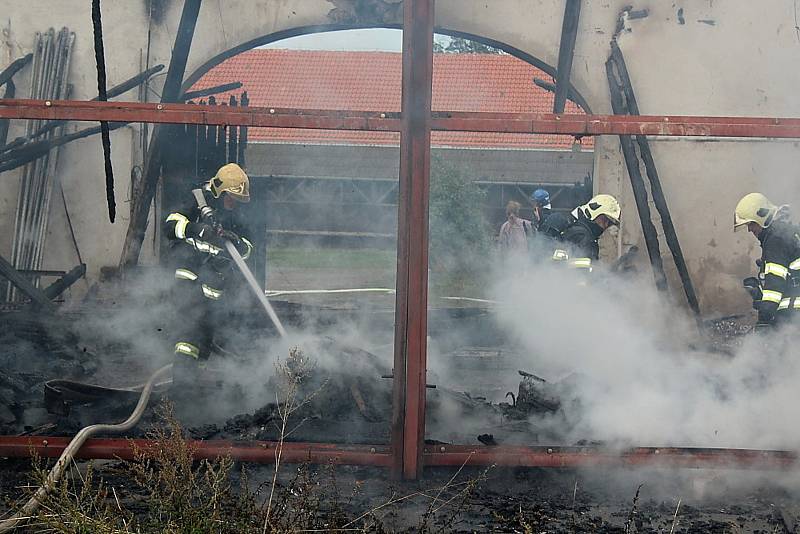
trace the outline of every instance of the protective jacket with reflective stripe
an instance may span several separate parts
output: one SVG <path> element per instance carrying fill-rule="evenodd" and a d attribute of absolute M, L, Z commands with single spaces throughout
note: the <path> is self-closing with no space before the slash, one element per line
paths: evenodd
<path fill-rule="evenodd" d="M 776 220 L 759 234 L 762 250 L 761 264 L 762 286 L 762 298 L 755 303 L 758 314 L 759 322 L 770 323 L 782 315 L 794 316 L 800 306 L 800 297 L 800 263 L 800 238 L 797 227 L 785 220 Z"/>
<path fill-rule="evenodd" d="M 569 266 L 580 269 L 592 270 L 592 261 L 599 259 L 599 248 L 598 239 L 604 230 L 600 226 L 587 218 L 578 210 L 572 214 L 560 212 L 551 215 L 543 222 L 543 233 L 556 241 L 555 247 L 556 251 L 552 259 L 558 259 L 559 252 L 566 252 Z"/>
<path fill-rule="evenodd" d="M 192 196 L 191 201 L 168 215 L 163 225 L 163 232 L 169 241 L 168 264 L 176 270 L 176 278 L 184 280 L 199 280 L 205 294 L 211 298 L 218 298 L 235 268 L 225 249 L 224 239 L 219 238 L 211 226 L 203 222 L 200 210 Z M 214 218 L 226 230 L 236 233 L 240 238 L 235 244 L 241 255 L 246 259 L 250 256 L 253 247 L 250 240 L 244 235 L 246 231 L 233 210 L 214 209 Z M 207 203 L 215 209 L 220 202 L 204 191 Z"/>
<path fill-rule="evenodd" d="M 603 229 L 595 223 L 587 219 L 581 213 L 562 234 L 561 239 L 571 247 L 571 257 L 585 257 L 596 261 L 599 257 L 599 247 L 598 240 L 603 231 Z"/>

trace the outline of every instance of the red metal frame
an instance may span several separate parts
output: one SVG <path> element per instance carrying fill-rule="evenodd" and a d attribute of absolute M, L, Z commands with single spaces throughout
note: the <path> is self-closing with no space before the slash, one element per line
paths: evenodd
<path fill-rule="evenodd" d="M 447 467 L 493 465 L 523 467 L 548 467 L 559 468 L 637 466 L 696 468 L 788 469 L 797 467 L 798 455 L 792 452 L 772 450 L 644 447 L 618 450 L 608 450 L 597 447 L 474 447 L 450 445 L 424 447 L 424 466 Z M 385 446 L 355 445 L 337 445 L 333 444 L 255 441 L 245 442 L 221 440 L 190 440 L 187 444 L 196 460 L 228 457 L 234 460 L 258 463 L 275 463 L 277 449 L 281 447 L 281 460 L 287 463 L 331 463 L 383 467 L 392 466 L 392 450 Z M 0 457 L 28 457 L 34 455 L 51 458 L 58 457 L 73 438 L 50 436 L 0 436 Z M 137 450 L 146 452 L 160 446 L 160 442 L 144 439 L 97 438 L 88 440 L 76 457 L 87 459 L 134 459 Z"/>
<path fill-rule="evenodd" d="M 297 443 L 284 443 L 282 457 L 287 462 L 333 462 L 390 467 L 396 475 L 416 479 L 423 466 L 448 466 L 496 464 L 535 467 L 634 465 L 668 465 L 686 467 L 796 468 L 798 458 L 795 452 L 729 449 L 641 448 L 610 452 L 595 448 L 424 446 L 427 307 L 427 218 L 430 141 L 430 130 L 585 135 L 642 135 L 669 136 L 800 138 L 800 118 L 661 116 L 628 116 L 514 113 L 431 112 L 433 0 L 406 0 L 404 7 L 403 82 L 403 113 L 309 110 L 255 107 L 205 107 L 188 104 L 150 104 L 146 103 L 18 100 L 0 100 L 0 118 L 23 119 L 236 125 L 256 127 L 390 131 L 401 131 L 401 146 L 395 358 L 391 447 Z M 275 442 L 191 441 L 197 458 L 213 458 L 227 455 L 240 461 L 274 462 Z M 0 436 L 0 456 L 58 456 L 70 438 Z M 134 446 L 145 448 L 155 444 L 147 440 L 93 439 L 80 450 L 79 458 L 131 458 Z"/>
<path fill-rule="evenodd" d="M 400 148 L 400 171 L 398 205 L 398 247 L 393 394 L 392 439 L 393 458 L 392 473 L 395 478 L 416 479 L 422 473 L 425 426 L 427 325 L 428 208 L 429 190 L 431 111 L 432 92 L 433 0 L 418 0 L 404 4 L 404 11 L 402 97 L 402 114 Z"/>
<path fill-rule="evenodd" d="M 733 468 L 776 469 L 797 468 L 798 453 L 788 451 L 714 448 L 669 448 L 641 447 L 618 450 L 608 450 L 598 447 L 525 447 L 505 446 L 480 448 L 455 445 L 425 447 L 425 466 L 492 465 L 534 467 L 597 467 L 620 466 L 661 466 L 689 468 Z"/>
<path fill-rule="evenodd" d="M 189 440 L 187 443 L 195 459 L 214 459 L 222 457 L 229 457 L 234 460 L 260 463 L 275 463 L 277 448 L 281 447 L 281 461 L 289 463 L 341 463 L 351 465 L 360 465 L 390 467 L 391 453 L 388 447 L 382 446 L 355 445 L 351 446 L 330 444 L 285 442 L 281 445 L 277 442 L 255 441 L 244 442 L 221 440 Z M 58 457 L 73 438 L 52 436 L 21 437 L 17 436 L 0 436 L 0 457 L 27 457 L 35 454 L 42 457 Z M 117 458 L 129 460 L 134 459 L 136 450 L 144 451 L 158 447 L 160 443 L 147 439 L 97 438 L 88 440 L 79 451 L 76 457 L 88 459 L 110 459 Z"/>
<path fill-rule="evenodd" d="M 288 128 L 378 131 L 402 131 L 402 114 L 395 112 L 370 112 L 250 107 L 216 107 L 187 104 L 158 104 L 127 102 L 48 101 L 20 99 L 0 99 L 0 119 L 24 119 L 201 124 Z M 662 136 L 790 138 L 800 138 L 800 118 L 743 117 L 588 115 L 566 114 L 457 112 L 431 112 L 431 130 L 576 135 L 639 135 Z"/>

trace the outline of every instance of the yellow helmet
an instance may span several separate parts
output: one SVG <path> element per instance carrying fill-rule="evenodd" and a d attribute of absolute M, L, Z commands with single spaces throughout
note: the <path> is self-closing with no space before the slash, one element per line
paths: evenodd
<path fill-rule="evenodd" d="M 228 163 L 220 168 L 215 176 L 209 182 L 210 191 L 215 198 L 219 198 L 224 193 L 228 193 L 235 199 L 241 202 L 249 202 L 250 198 L 249 191 L 249 179 L 247 175 L 240 166 L 235 163 Z"/>
<path fill-rule="evenodd" d="M 605 215 L 613 224 L 618 225 L 620 220 L 621 212 L 620 204 L 614 196 L 606 194 L 598 194 L 587 203 L 579 208 L 587 218 L 593 221 L 600 215 Z"/>
<path fill-rule="evenodd" d="M 768 200 L 766 196 L 760 193 L 749 193 L 742 198 L 738 203 L 735 209 L 734 216 L 734 231 L 752 222 L 757 224 L 762 228 L 767 228 L 772 222 L 779 208 Z"/>

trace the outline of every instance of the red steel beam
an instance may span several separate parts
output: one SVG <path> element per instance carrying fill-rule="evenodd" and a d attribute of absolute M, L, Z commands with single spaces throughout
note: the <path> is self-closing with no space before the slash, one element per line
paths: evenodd
<path fill-rule="evenodd" d="M 288 463 L 302 463 L 307 462 L 319 464 L 332 463 L 385 467 L 389 467 L 391 459 L 389 447 L 364 445 L 344 445 L 285 442 L 282 447 L 281 460 Z M 221 457 L 229 457 L 234 460 L 258 463 L 274 463 L 278 442 L 252 441 L 244 442 L 220 440 L 201 441 L 188 441 L 195 459 L 215 459 Z M 0 436 L 0 457 L 28 457 L 34 454 L 43 457 L 58 457 L 72 439 L 68 437 L 38 436 Z M 147 451 L 158 446 L 158 442 L 146 439 L 97 438 L 88 440 L 78 453 L 76 457 L 87 459 L 109 459 L 118 458 L 126 460 L 133 460 L 135 450 Z"/>
<path fill-rule="evenodd" d="M 407 0 L 404 5 L 402 87 L 402 115 L 400 149 L 400 170 L 398 204 L 398 247 L 394 363 L 392 434 L 392 446 L 393 456 L 392 473 L 395 478 L 416 479 L 422 474 L 422 455 L 425 429 L 428 261 L 428 213 L 430 166 L 431 108 L 432 97 L 434 0 Z"/>
<path fill-rule="evenodd" d="M 497 465 L 527 467 L 609 467 L 632 466 L 657 466 L 681 468 L 800 469 L 797 452 L 773 450 L 698 448 L 668 448 L 643 447 L 620 450 L 605 450 L 595 447 L 515 447 L 509 446 L 481 447 L 450 445 L 425 447 L 424 458 L 425 466 Z"/>
<path fill-rule="evenodd" d="M 162 104 L 127 102 L 50 101 L 17 99 L 1 99 L 0 104 L 0 119 L 27 119 L 200 124 L 316 129 L 332 129 L 378 131 L 401 131 L 400 114 L 395 112 L 371 112 L 315 110 L 255 107 L 240 108 L 201 106 L 189 104 Z M 432 130 L 577 135 L 640 135 L 663 136 L 792 138 L 800 138 L 800 118 L 671 116 L 634 116 L 516 113 L 451 112 L 432 112 L 431 126 Z"/>
<path fill-rule="evenodd" d="M 43 101 L 43 100 L 3 99 L 0 103 L 0 118 L 91 121 L 106 120 L 114 122 L 136 122 L 214 125 L 235 125 L 255 127 L 272 127 L 385 131 L 400 131 L 400 113 L 395 113 L 294 109 L 259 107 L 203 106 L 192 104 L 162 104 L 127 102 Z"/>
<path fill-rule="evenodd" d="M 491 465 L 530 467 L 572 468 L 579 467 L 626 467 L 645 466 L 682 468 L 797 469 L 800 465 L 797 452 L 774 450 L 696 448 L 667 448 L 644 447 L 619 450 L 607 450 L 597 447 L 480 447 L 452 445 L 438 445 L 424 447 L 424 466 L 429 467 L 450 467 Z M 389 446 L 345 445 L 285 442 L 283 446 L 282 461 L 289 463 L 332 463 L 384 467 L 391 467 L 391 452 Z M 210 440 L 187 442 L 196 459 L 213 459 L 226 456 L 238 461 L 257 463 L 274 463 L 278 442 Z M 0 457 L 58 457 L 72 438 L 48 436 L 0 436 Z M 134 459 L 135 450 L 147 451 L 159 447 L 159 442 L 146 439 L 96 438 L 88 440 L 76 456 L 83 459 Z"/>

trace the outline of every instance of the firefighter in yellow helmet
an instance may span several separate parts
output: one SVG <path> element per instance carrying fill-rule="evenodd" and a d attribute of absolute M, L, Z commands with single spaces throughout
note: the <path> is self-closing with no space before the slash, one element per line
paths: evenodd
<path fill-rule="evenodd" d="M 745 279 L 744 284 L 753 297 L 753 304 L 758 313 L 758 325 L 763 326 L 786 322 L 796 316 L 800 307 L 800 237 L 797 227 L 789 221 L 788 206 L 776 206 L 762 193 L 751 193 L 744 196 L 736 206 L 734 216 L 734 231 L 745 227 L 759 240 L 762 250 L 762 256 L 757 262 L 760 268 L 758 277 Z"/>
<path fill-rule="evenodd" d="M 186 205 L 166 216 L 163 232 L 169 241 L 168 263 L 174 271 L 175 304 L 178 308 L 174 347 L 175 356 L 174 379 L 176 383 L 191 382 L 209 355 L 216 326 L 224 322 L 226 314 L 226 287 L 232 279 L 236 279 L 235 266 L 225 250 L 225 240 L 231 241 L 245 260 L 252 254 L 253 246 L 245 235 L 246 231 L 237 214 L 237 206 L 250 200 L 248 176 L 238 164 L 230 163 L 221 167 L 216 174 L 200 188 L 208 206 L 201 211 L 193 195 L 188 195 Z"/>
<path fill-rule="evenodd" d="M 560 212 L 551 214 L 543 223 L 540 230 L 541 235 L 556 242 L 552 256 L 553 260 L 566 262 L 568 266 L 588 272 L 592 270 L 594 261 L 599 259 L 599 248 L 598 239 L 607 228 L 613 225 L 619 225 L 621 214 L 620 204 L 614 196 L 606 194 L 597 194 L 585 204 L 577 207 L 569 214 Z"/>

